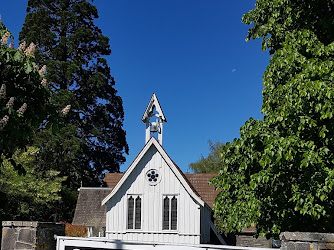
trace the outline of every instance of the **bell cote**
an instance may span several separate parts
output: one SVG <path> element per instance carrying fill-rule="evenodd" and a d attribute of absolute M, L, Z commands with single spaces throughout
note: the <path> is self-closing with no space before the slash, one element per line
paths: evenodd
<path fill-rule="evenodd" d="M 145 138 L 145 144 L 148 142 L 151 137 L 151 136 L 155 136 L 157 135 L 160 145 L 162 145 L 163 135 L 163 123 L 167 121 L 164 115 L 158 100 L 154 92 L 151 98 L 143 115 L 142 120 L 146 125 Z"/>

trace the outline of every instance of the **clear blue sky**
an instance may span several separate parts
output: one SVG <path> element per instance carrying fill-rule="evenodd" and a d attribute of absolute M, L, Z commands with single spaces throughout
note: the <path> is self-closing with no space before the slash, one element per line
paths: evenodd
<path fill-rule="evenodd" d="M 126 169 L 145 144 L 145 126 L 141 119 L 152 93 L 156 93 L 168 122 L 164 126 L 164 138 L 163 147 L 180 168 L 186 172 L 189 164 L 208 154 L 208 140 L 228 142 L 239 136 L 239 129 L 249 117 L 263 119 L 260 111 L 262 103 L 262 76 L 269 62 L 268 52 L 261 52 L 261 41 L 245 42 L 248 26 L 241 22 L 242 15 L 254 7 L 255 0 L 236 0 L 232 1 L 211 0 L 97 0 L 92 3 L 97 6 L 100 18 L 95 22 L 102 30 L 103 34 L 109 37 L 113 55 L 107 58 L 116 82 L 116 88 L 123 101 L 125 116 L 124 128 L 127 133 L 127 141 L 131 150 L 126 163 L 121 166 L 122 172 Z M 4 23 L 17 38 L 24 22 L 27 0 L 2 1 L 0 11 Z"/>

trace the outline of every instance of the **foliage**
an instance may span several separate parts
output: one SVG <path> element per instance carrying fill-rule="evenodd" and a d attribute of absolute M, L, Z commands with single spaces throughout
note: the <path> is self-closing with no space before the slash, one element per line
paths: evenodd
<path fill-rule="evenodd" d="M 261 0 L 257 0 L 255 8 L 251 10 L 243 16 L 242 21 L 247 24 L 253 24 L 253 27 L 249 28 L 247 39 L 263 38 L 262 47 L 264 51 L 267 47 L 271 53 L 274 53 L 281 48 L 286 38 L 286 34 L 299 30 L 309 30 L 313 32 L 320 42 L 326 45 L 330 44 L 334 39 L 334 34 L 332 31 L 334 27 L 333 13 L 334 5 L 333 0 L 279 0 L 273 1 Z"/>
<path fill-rule="evenodd" d="M 249 119 L 240 130 L 240 139 L 236 139 L 222 148 L 222 167 L 219 175 L 213 182 L 217 188 L 223 189 L 215 201 L 215 214 L 220 230 L 227 232 L 237 232 L 255 223 L 259 234 L 264 234 L 268 237 L 276 236 L 282 231 L 305 231 L 334 232 L 333 222 L 334 196 L 333 188 L 334 180 L 334 147 L 333 143 L 334 123 L 333 113 L 334 101 L 334 53 L 333 32 L 329 29 L 333 28 L 333 1 L 292 1 L 282 0 L 273 2 L 258 0 L 254 9 L 244 16 L 243 21 L 249 24 L 253 21 L 254 25 L 250 30 L 248 38 L 265 37 L 263 45 L 270 49 L 273 55 L 263 77 L 263 101 L 262 112 L 265 116 L 262 121 Z"/>
<path fill-rule="evenodd" d="M 38 167 L 42 170 L 53 169 L 61 172 L 61 176 L 68 176 L 62 193 L 63 203 L 59 216 L 61 220 L 71 220 L 75 204 L 71 197 L 75 197 L 74 193 L 80 185 L 89 186 L 101 185 L 103 173 L 107 171 L 112 172 L 119 171 L 119 165 L 125 161 L 124 153 L 128 153 L 128 147 L 125 137 L 125 132 L 122 128 L 124 116 L 122 100 L 114 88 L 115 82 L 110 73 L 110 69 L 105 58 L 111 53 L 108 39 L 93 22 L 98 16 L 96 7 L 86 0 L 48 0 L 44 1 L 28 0 L 27 15 L 19 39 L 29 42 L 33 40 L 36 44 L 36 56 L 40 62 L 47 65 L 48 72 L 47 76 L 52 90 L 52 102 L 57 106 L 61 107 L 68 103 L 71 104 L 71 111 L 66 118 L 67 124 L 59 130 L 57 126 L 53 131 L 47 130 L 37 134 L 34 145 L 41 149 L 38 155 Z"/>
<path fill-rule="evenodd" d="M 43 217 L 46 210 L 50 209 L 53 203 L 60 200 L 59 193 L 61 189 L 61 182 L 65 180 L 65 177 L 58 177 L 59 172 L 52 170 L 43 173 L 36 170 L 34 164 L 35 155 L 39 150 L 33 147 L 29 147 L 26 152 L 17 150 L 13 156 L 14 161 L 22 165 L 26 171 L 26 175 L 20 175 L 14 168 L 8 159 L 4 158 L 3 167 L 0 171 L 0 186 L 3 193 L 2 196 L 6 198 L 7 206 L 1 211 L 2 219 L 19 220 L 39 220 Z"/>
<path fill-rule="evenodd" d="M 87 237 L 87 227 L 85 226 L 71 225 L 70 223 L 66 223 L 65 226 L 65 235 L 71 237 Z"/>
<path fill-rule="evenodd" d="M 2 37 L 0 44 L 0 156 L 4 155 L 11 160 L 11 155 L 19 148 L 24 148 L 32 139 L 33 131 L 42 126 L 48 118 L 49 124 L 56 123 L 56 109 L 50 103 L 50 93 L 48 89 L 43 75 L 36 69 L 37 65 L 34 55 L 34 45 L 32 44 L 26 48 L 22 43 L 19 49 L 14 49 L 12 44 L 8 47 L 8 40 L 12 37 L 11 33 L 7 30 L 3 23 L 0 22 L 0 37 Z M 20 167 L 22 173 L 25 170 Z M 11 162 L 17 167 L 14 161 Z M 1 164 L 1 156 L 0 158 L 0 166 Z"/>
<path fill-rule="evenodd" d="M 221 160 L 220 155 L 220 151 L 221 147 L 225 144 L 218 142 L 213 143 L 213 142 L 209 140 L 208 142 L 210 151 L 209 155 L 205 158 L 201 156 L 200 160 L 194 163 L 190 163 L 189 166 L 195 173 L 218 173 L 219 170 L 221 165 L 220 164 Z"/>

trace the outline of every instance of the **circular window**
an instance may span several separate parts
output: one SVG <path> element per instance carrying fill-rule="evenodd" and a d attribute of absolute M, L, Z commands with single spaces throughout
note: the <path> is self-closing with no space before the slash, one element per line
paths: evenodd
<path fill-rule="evenodd" d="M 155 185 L 160 182 L 161 178 L 159 171 L 155 169 L 149 169 L 151 170 L 147 171 L 146 175 L 146 179 L 150 185 Z"/>

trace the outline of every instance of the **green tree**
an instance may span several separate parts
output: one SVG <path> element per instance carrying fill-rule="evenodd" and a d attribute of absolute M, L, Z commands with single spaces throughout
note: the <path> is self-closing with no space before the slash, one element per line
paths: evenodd
<path fill-rule="evenodd" d="M 240 130 L 240 138 L 224 146 L 222 152 L 222 167 L 219 175 L 213 182 L 217 188 L 223 188 L 215 202 L 215 213 L 220 229 L 227 232 L 237 232 L 255 223 L 259 234 L 264 234 L 268 237 L 276 236 L 282 231 L 305 231 L 334 232 L 334 220 L 333 216 L 334 202 L 333 186 L 334 182 L 334 143 L 334 120 L 333 116 L 334 98 L 334 70 L 333 1 L 280 0 L 276 1 L 257 0 L 255 9 L 244 15 L 243 22 L 254 25 L 249 31 L 248 38 L 263 38 L 263 49 L 268 48 L 273 55 L 263 77 L 263 104 L 261 112 L 265 115 L 263 120 L 249 119 Z"/>
<path fill-rule="evenodd" d="M 12 37 L 12 34 L 7 29 L 4 24 L 0 20 L 0 35 L 1 39 L 0 46 L 0 155 L 4 155 L 11 160 L 11 155 L 19 148 L 25 147 L 28 143 L 32 141 L 34 131 L 42 126 L 46 125 L 47 118 L 55 121 L 56 117 L 51 117 L 57 113 L 50 101 L 50 92 L 46 85 L 44 75 L 36 69 L 37 65 L 34 55 L 34 44 L 32 43 L 26 48 L 24 44 L 20 45 L 19 49 L 13 49 L 13 43 L 8 44 Z M 2 161 L 0 157 L 0 165 Z"/>
<path fill-rule="evenodd" d="M 220 155 L 221 153 L 221 149 L 224 144 L 220 142 L 217 142 L 213 143 L 210 139 L 208 142 L 210 151 L 208 156 L 205 159 L 202 155 L 200 159 L 200 160 L 194 163 L 190 163 L 189 166 L 195 173 L 216 173 L 220 170 L 221 164 L 221 159 Z"/>
<path fill-rule="evenodd" d="M 44 214 L 51 209 L 53 204 L 61 198 L 59 194 L 61 189 L 61 182 L 65 180 L 65 177 L 58 177 L 59 172 L 52 170 L 45 172 L 36 171 L 34 164 L 35 155 L 38 151 L 38 149 L 33 147 L 28 147 L 26 151 L 18 150 L 13 156 L 14 160 L 22 165 L 26 171 L 26 175 L 20 175 L 14 168 L 8 159 L 3 158 L 3 166 L 0 170 L 0 186 L 3 193 L 1 196 L 2 201 L 5 206 L 1 206 L 0 211 L 0 218 L 6 220 L 40 220 L 44 218 Z"/>
<path fill-rule="evenodd" d="M 86 0 L 48 0 L 44 1 L 28 0 L 27 14 L 24 25 L 20 33 L 19 40 L 35 41 L 37 50 L 36 56 L 40 62 L 47 65 L 48 72 L 47 76 L 53 93 L 52 100 L 55 105 L 62 106 L 66 103 L 71 104 L 72 109 L 66 118 L 67 124 L 56 134 L 49 131 L 44 131 L 36 136 L 36 146 L 40 148 L 38 156 L 38 162 L 40 170 L 54 169 L 60 171 L 62 176 L 68 176 L 65 184 L 66 190 L 62 195 L 64 204 L 61 208 L 60 219 L 71 220 L 75 204 L 75 193 L 78 187 L 82 184 L 86 186 L 101 185 L 103 173 L 107 171 L 112 172 L 119 171 L 119 165 L 125 161 L 123 154 L 129 152 L 125 137 L 125 132 L 122 128 L 124 116 L 122 100 L 114 88 L 115 82 L 111 74 L 105 57 L 111 53 L 108 39 L 93 22 L 99 16 L 96 7 Z"/>

